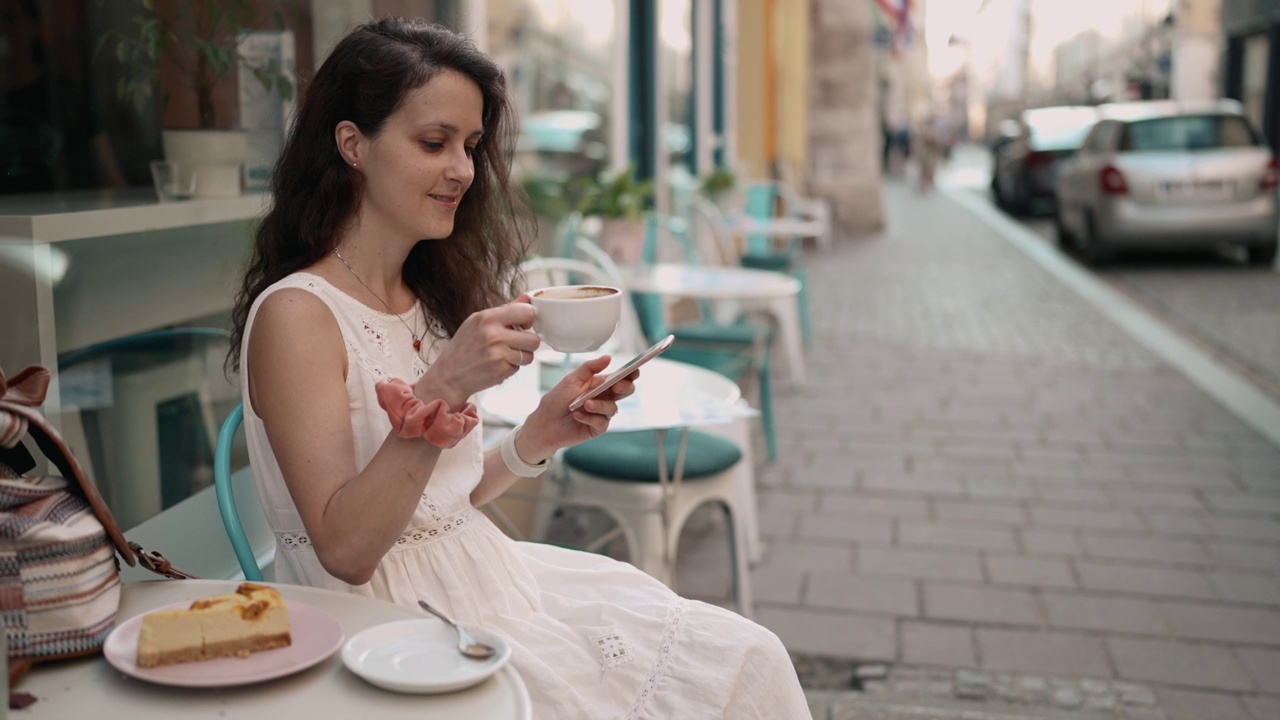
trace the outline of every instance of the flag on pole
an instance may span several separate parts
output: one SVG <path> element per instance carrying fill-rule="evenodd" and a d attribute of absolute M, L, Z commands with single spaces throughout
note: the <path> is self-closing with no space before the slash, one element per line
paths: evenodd
<path fill-rule="evenodd" d="M 895 55 L 904 52 L 910 44 L 912 39 L 912 31 L 910 15 L 911 0 L 877 0 L 878 4 L 888 17 L 892 26 L 893 38 L 892 48 Z"/>

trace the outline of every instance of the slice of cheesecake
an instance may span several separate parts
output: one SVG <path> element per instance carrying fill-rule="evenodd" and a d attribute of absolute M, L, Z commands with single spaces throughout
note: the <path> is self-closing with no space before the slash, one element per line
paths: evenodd
<path fill-rule="evenodd" d="M 231 656 L 247 657 L 250 653 L 291 645 L 291 637 L 287 606 L 278 591 L 273 588 L 244 582 L 235 593 L 215 596 L 194 601 L 189 609 L 155 611 L 144 616 L 138 642 L 136 664 L 142 668 Z"/>

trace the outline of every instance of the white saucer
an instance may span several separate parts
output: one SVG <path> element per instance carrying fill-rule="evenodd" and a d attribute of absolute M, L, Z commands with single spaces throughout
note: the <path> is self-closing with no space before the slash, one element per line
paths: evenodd
<path fill-rule="evenodd" d="M 505 637 L 495 631 L 478 628 L 466 628 L 476 639 L 497 648 L 497 654 L 485 660 L 476 660 L 464 656 L 458 651 L 455 631 L 438 619 L 425 618 L 393 622 L 371 627 L 352 637 L 342 649 L 342 661 L 352 672 L 372 684 L 390 690 L 406 693 L 443 693 L 463 689 L 482 682 L 503 667 L 511 657 L 511 646 Z"/>

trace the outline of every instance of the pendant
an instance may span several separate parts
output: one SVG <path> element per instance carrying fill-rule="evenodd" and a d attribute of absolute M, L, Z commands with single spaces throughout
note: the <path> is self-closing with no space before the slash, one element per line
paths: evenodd
<path fill-rule="evenodd" d="M 417 338 L 414 338 L 413 345 L 415 352 L 420 352 L 421 344 L 421 340 Z"/>

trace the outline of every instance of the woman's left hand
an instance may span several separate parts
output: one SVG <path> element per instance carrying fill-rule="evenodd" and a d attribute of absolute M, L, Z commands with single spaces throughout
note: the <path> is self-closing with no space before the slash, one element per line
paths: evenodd
<path fill-rule="evenodd" d="M 582 394 L 600 385 L 606 379 L 599 374 L 607 367 L 611 359 L 607 354 L 587 361 L 570 373 L 543 396 L 538 406 L 528 418 L 517 440 L 517 452 L 526 462 L 535 463 L 540 462 L 561 448 L 573 446 L 599 436 L 607 430 L 610 420 L 618 411 L 617 402 L 635 392 L 634 382 L 640 377 L 638 369 L 599 395 L 589 400 L 576 411 L 568 411 L 569 405 Z"/>

